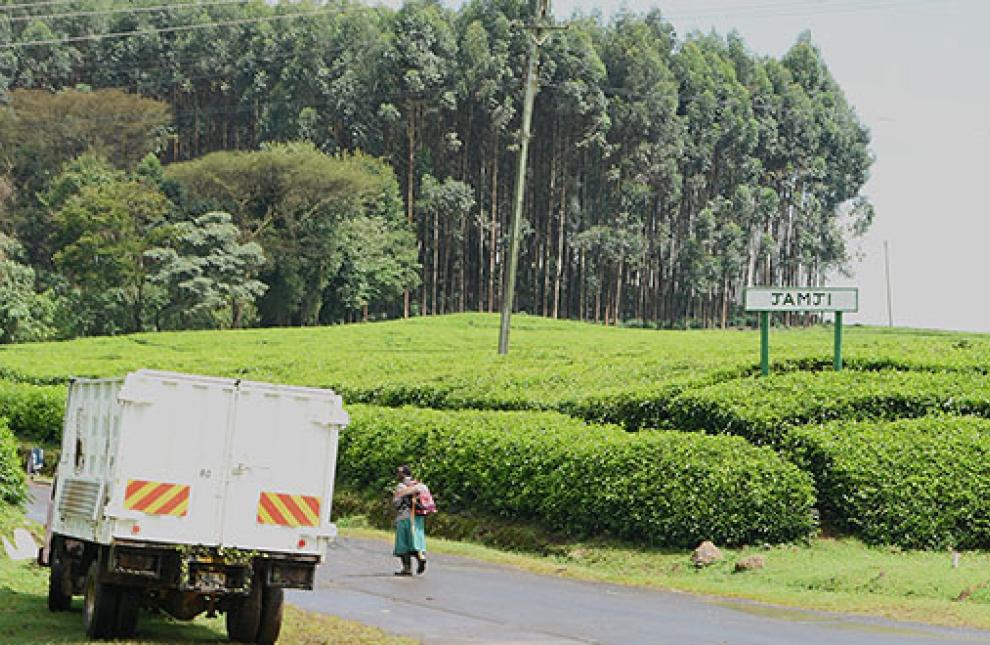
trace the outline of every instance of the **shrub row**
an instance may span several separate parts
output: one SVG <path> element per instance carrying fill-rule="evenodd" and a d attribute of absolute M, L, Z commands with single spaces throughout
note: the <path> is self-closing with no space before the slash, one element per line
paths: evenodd
<path fill-rule="evenodd" d="M 990 421 L 968 417 L 936 416 L 892 422 L 842 422 L 791 429 L 784 450 L 793 461 L 814 474 L 823 518 L 838 529 L 857 534 L 870 543 L 899 545 L 908 548 L 990 548 Z"/>
<path fill-rule="evenodd" d="M 9 428 L 5 419 L 0 418 L 0 503 L 19 504 L 25 500 L 27 492 L 25 470 L 20 461 L 18 455 L 16 438 Z"/>
<path fill-rule="evenodd" d="M 443 511 L 474 512 L 531 522 L 574 536 L 610 535 L 648 544 L 692 547 L 705 538 L 729 544 L 791 541 L 807 536 L 816 528 L 812 514 L 814 499 L 811 477 L 766 448 L 753 447 L 737 437 L 712 437 L 694 433 L 658 432 L 629 434 L 614 426 L 591 426 L 557 413 L 440 411 L 411 408 L 377 408 L 357 405 L 348 407 L 354 420 L 342 435 L 337 480 L 358 488 L 388 492 L 396 464 L 409 463 L 430 484 Z"/>
<path fill-rule="evenodd" d="M 990 388 L 985 377 L 969 372 L 907 372 L 891 371 L 869 372 L 844 371 L 840 372 L 792 373 L 763 378 L 746 378 L 680 393 L 668 405 L 671 425 L 680 429 L 740 435 L 759 445 L 778 445 L 790 427 L 836 420 L 889 420 L 918 417 L 937 412 L 990 416 Z"/>
<path fill-rule="evenodd" d="M 0 415 L 8 420 L 9 427 L 20 438 L 46 443 L 56 443 L 60 442 L 66 395 L 66 388 L 61 386 L 40 386 L 0 381 Z"/>

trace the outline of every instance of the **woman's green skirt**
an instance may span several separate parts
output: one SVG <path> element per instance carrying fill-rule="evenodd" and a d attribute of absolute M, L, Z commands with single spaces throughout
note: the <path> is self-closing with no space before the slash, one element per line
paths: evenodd
<path fill-rule="evenodd" d="M 410 555 L 426 551 L 425 540 L 425 516 L 416 516 L 411 526 L 409 518 L 396 521 L 396 530 L 394 548 L 394 556 Z"/>

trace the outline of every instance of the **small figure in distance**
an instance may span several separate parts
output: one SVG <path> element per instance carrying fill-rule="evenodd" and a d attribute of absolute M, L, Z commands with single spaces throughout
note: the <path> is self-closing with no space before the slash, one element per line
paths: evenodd
<path fill-rule="evenodd" d="M 413 556 L 418 560 L 417 573 L 424 573 L 426 565 L 425 550 L 425 516 L 414 513 L 418 494 L 429 489 L 422 484 L 413 479 L 411 468 L 404 464 L 397 468 L 396 475 L 399 482 L 393 496 L 393 503 L 396 510 L 396 530 L 393 554 L 402 561 L 402 569 L 394 574 L 400 576 L 412 576 L 411 564 Z"/>

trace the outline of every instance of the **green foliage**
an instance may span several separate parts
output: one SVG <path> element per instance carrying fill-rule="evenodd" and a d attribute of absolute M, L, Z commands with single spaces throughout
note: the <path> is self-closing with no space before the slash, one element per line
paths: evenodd
<path fill-rule="evenodd" d="M 435 0 L 410 0 L 397 9 L 363 6 L 361 11 L 312 11 L 310 3 L 227 3 L 136 13 L 122 0 L 101 0 L 99 14 L 44 21 L 44 5 L 16 10 L 40 19 L 0 23 L 0 41 L 15 45 L 0 53 L 0 88 L 11 87 L 12 109 L 0 111 L 0 157 L 9 156 L 18 196 L 16 229 L 36 269 L 49 268 L 46 211 L 36 198 L 65 161 L 91 149 L 127 169 L 151 151 L 166 162 L 196 160 L 219 150 L 258 150 L 276 142 L 303 141 L 315 152 L 341 156 L 361 151 L 395 169 L 408 218 L 415 245 L 401 241 L 403 267 L 383 266 L 387 285 L 375 285 L 357 258 L 383 247 L 383 237 L 363 226 L 339 235 L 337 205 L 302 211 L 307 217 L 267 208 L 306 173 L 259 170 L 236 194 L 253 194 L 243 209 L 215 198 L 233 185 L 222 172 L 203 175 L 213 195 L 196 188 L 179 210 L 187 217 L 218 209 L 253 221 L 241 241 L 268 227 L 256 241 L 281 262 L 264 279 L 269 287 L 261 306 L 262 325 L 299 325 L 357 317 L 393 317 L 403 310 L 393 283 L 400 276 L 415 311 L 423 313 L 495 309 L 506 259 L 501 247 L 511 205 L 519 102 L 530 39 L 522 26 L 533 19 L 533 3 L 521 0 L 473 1 L 452 9 Z M 810 38 L 803 36 L 780 58 L 754 54 L 737 34 L 692 33 L 681 37 L 657 9 L 645 14 L 622 12 L 609 19 L 574 16 L 542 44 L 531 169 L 527 172 L 527 221 L 516 295 L 520 309 L 549 316 L 614 321 L 635 317 L 665 326 L 724 326 L 740 313 L 737 298 L 742 286 L 761 280 L 776 283 L 823 279 L 848 263 L 848 240 L 867 231 L 874 211 L 862 191 L 872 160 L 868 134 Z M 446 218 L 432 207 L 427 177 L 452 178 L 476 206 Z M 199 25 L 223 25 L 184 32 L 181 38 L 154 37 L 16 47 L 21 42 Z M 144 163 L 139 171 L 178 204 L 182 193 Z M 83 78 L 95 88 L 128 88 L 129 92 L 81 87 L 53 93 Z M 159 61 L 157 66 L 136 68 L 127 61 Z M 352 254 L 327 242 L 346 239 Z M 242 174 L 242 163 L 231 158 L 231 174 Z"/>
<path fill-rule="evenodd" d="M 94 377 L 117 376 L 144 367 L 336 388 L 350 400 L 387 405 L 412 405 L 452 408 L 563 410 L 591 420 L 607 420 L 633 428 L 665 422 L 669 399 L 678 393 L 758 372 L 759 337 L 737 331 L 660 331 L 612 328 L 525 316 L 514 316 L 511 354 L 497 356 L 498 315 L 462 314 L 369 324 L 303 329 L 179 332 L 82 339 L 64 343 L 5 346 L 0 351 L 0 377 L 35 384 L 65 383 L 69 375 Z M 824 373 L 793 378 L 872 380 L 873 374 L 858 375 L 857 365 L 891 365 L 980 375 L 990 360 L 990 340 L 986 336 L 954 333 L 900 331 L 852 327 L 845 334 L 851 369 L 841 375 Z M 830 366 L 831 329 L 774 330 L 775 370 L 786 362 L 790 368 Z M 759 396 L 759 390 L 792 377 L 781 373 L 765 381 L 749 380 L 725 387 L 746 389 L 739 397 Z"/>
<path fill-rule="evenodd" d="M 104 158 L 88 152 L 65 163 L 60 172 L 50 183 L 48 189 L 41 200 L 42 204 L 53 211 L 58 211 L 74 196 L 79 194 L 86 187 L 97 186 L 125 180 L 126 176 L 122 171 L 118 170 Z"/>
<path fill-rule="evenodd" d="M 76 331 L 83 334 L 137 331 L 143 329 L 146 303 L 143 289 L 146 271 L 143 255 L 152 245 L 169 209 L 167 201 L 157 189 L 137 181 L 114 181 L 82 188 L 79 194 L 71 198 L 56 215 L 56 252 L 53 259 L 72 287 L 84 312 L 80 318 L 82 328 Z"/>
<path fill-rule="evenodd" d="M 55 313 L 56 309 L 55 298 L 51 292 L 37 293 L 35 289 L 36 275 L 34 269 L 17 261 L 21 254 L 21 246 L 14 241 L 0 234 L 0 343 L 22 342 L 44 340 L 54 337 Z"/>
<path fill-rule="evenodd" d="M 27 494 L 25 470 L 18 457 L 17 444 L 16 438 L 9 428 L 5 419 L 0 418 L 0 508 L 4 504 L 11 504 L 15 505 L 23 503 Z"/>
<path fill-rule="evenodd" d="M 680 429 L 740 435 L 757 444 L 779 444 L 792 427 L 838 419 L 853 420 L 888 420 L 921 416 L 935 412 L 990 416 L 990 388 L 984 375 L 970 372 L 901 372 L 897 371 L 861 372 L 848 370 L 841 372 L 793 373 L 763 378 L 740 379 L 682 393 L 668 404 L 671 425 Z"/>
<path fill-rule="evenodd" d="M 792 430 L 788 436 L 786 452 L 793 461 L 814 474 L 823 516 L 837 528 L 857 534 L 869 543 L 898 545 L 909 548 L 988 548 L 990 541 L 990 420 L 962 417 L 934 416 L 893 422 L 837 422 L 822 426 L 811 425 Z"/>
<path fill-rule="evenodd" d="M 180 222 L 171 226 L 164 246 L 152 248 L 144 252 L 144 258 L 152 265 L 147 280 L 164 291 L 161 305 L 154 315 L 156 329 L 169 328 L 215 327 L 220 310 L 230 310 L 231 327 L 240 327 L 243 308 L 254 304 L 255 299 L 264 293 L 266 285 L 253 278 L 265 261 L 260 245 L 254 242 L 238 243 L 239 232 L 228 213 L 212 212 L 188 222 Z"/>
<path fill-rule="evenodd" d="M 378 161 L 359 154 L 332 158 L 308 144 L 272 144 L 257 152 L 217 152 L 197 160 L 167 166 L 166 175 L 183 187 L 192 201 L 231 213 L 245 238 L 262 244 L 267 262 L 259 277 L 268 286 L 258 305 L 262 325 L 310 325 L 320 323 L 323 309 L 345 302 L 357 308 L 380 296 L 391 299 L 400 288 L 412 285 L 415 247 L 402 219 L 398 187 L 391 170 Z"/>
<path fill-rule="evenodd" d="M 348 484 L 387 490 L 396 464 L 411 462 L 415 473 L 429 483 L 439 502 L 448 512 L 478 511 L 517 520 L 531 520 L 572 535 L 609 534 L 643 543 L 692 546 L 704 538 L 730 544 L 791 541 L 808 536 L 815 527 L 811 512 L 814 499 L 811 478 L 767 449 L 752 447 L 739 438 L 668 432 L 629 434 L 611 426 L 589 426 L 568 417 L 548 413 L 439 412 L 410 408 L 390 409 L 350 406 L 352 424 L 342 433 L 338 477 Z"/>
<path fill-rule="evenodd" d="M 58 386 L 38 386 L 0 380 L 0 417 L 4 418 L 11 431 L 19 437 L 45 443 L 60 443 L 66 395 L 65 387 Z"/>

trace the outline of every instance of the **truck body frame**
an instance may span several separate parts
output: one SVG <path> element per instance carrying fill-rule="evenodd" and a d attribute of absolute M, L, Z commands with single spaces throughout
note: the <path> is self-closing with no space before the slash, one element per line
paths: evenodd
<path fill-rule="evenodd" d="M 122 379 L 76 379 L 69 385 L 61 455 L 53 491 L 47 543 L 38 559 L 52 568 L 49 604 L 54 611 L 68 605 L 73 594 L 84 594 L 84 622 L 91 637 L 129 636 L 136 624 L 137 605 L 188 620 L 201 612 L 227 611 L 228 632 L 235 641 L 268 642 L 278 636 L 270 623 L 280 621 L 282 588 L 312 589 L 315 569 L 336 531 L 330 519 L 338 436 L 349 420 L 339 396 L 326 390 L 140 369 Z M 102 615 L 96 601 L 105 597 Z"/>

